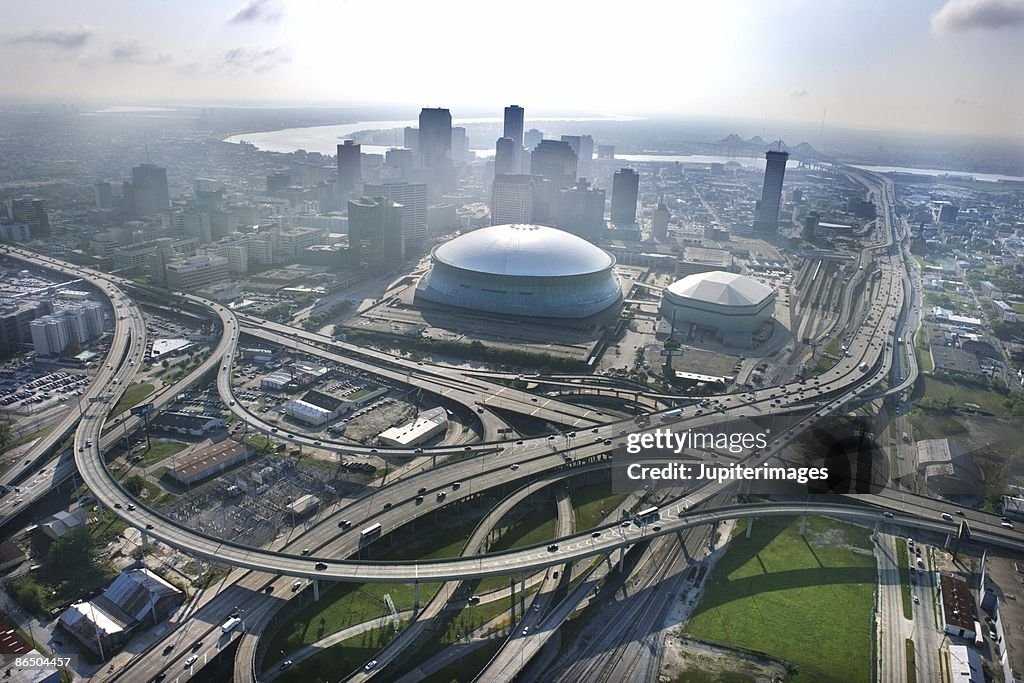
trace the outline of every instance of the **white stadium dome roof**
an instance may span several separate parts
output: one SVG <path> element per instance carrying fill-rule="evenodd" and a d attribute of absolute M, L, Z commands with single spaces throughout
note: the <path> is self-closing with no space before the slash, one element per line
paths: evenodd
<path fill-rule="evenodd" d="M 773 294 L 773 289 L 749 277 L 723 271 L 714 271 L 690 275 L 670 285 L 666 290 L 675 297 L 684 298 L 725 306 L 744 306 L 757 305 Z"/>
<path fill-rule="evenodd" d="M 466 270 L 505 276 L 550 277 L 581 275 L 598 272 L 614 265 L 615 261 L 611 255 L 578 236 L 550 227 L 535 225 L 506 224 L 482 228 L 462 235 L 438 247 L 434 252 L 434 259 L 450 266 Z"/>

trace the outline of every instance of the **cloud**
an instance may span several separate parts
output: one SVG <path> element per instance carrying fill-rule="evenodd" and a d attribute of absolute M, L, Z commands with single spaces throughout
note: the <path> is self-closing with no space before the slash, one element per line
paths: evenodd
<path fill-rule="evenodd" d="M 171 55 L 165 53 L 161 53 L 156 55 L 148 55 L 141 47 L 138 43 L 132 42 L 130 43 L 119 43 L 112 46 L 109 53 L 110 61 L 122 64 L 148 64 L 152 65 L 168 63 L 171 59 Z"/>
<path fill-rule="evenodd" d="M 273 69 L 280 65 L 291 62 L 291 55 L 287 48 L 280 46 L 265 48 L 257 48 L 242 46 L 227 51 L 223 54 L 222 65 L 230 69 L 245 70 L 260 73 Z"/>
<path fill-rule="evenodd" d="M 975 107 L 980 106 L 978 102 L 973 100 L 969 100 L 959 96 L 958 96 L 953 99 L 953 104 L 957 106 L 970 106 Z"/>
<path fill-rule="evenodd" d="M 931 27 L 936 33 L 959 32 L 973 30 L 993 30 L 1018 27 L 1024 25 L 1024 0 L 949 0 L 931 17 Z"/>
<path fill-rule="evenodd" d="M 808 97 L 810 94 L 808 90 L 804 89 L 794 90 L 790 93 L 790 97 L 799 98 Z"/>
<path fill-rule="evenodd" d="M 251 23 L 259 21 L 267 23 L 275 23 L 281 18 L 282 14 L 281 10 L 274 0 L 251 0 L 246 4 L 227 22 L 230 24 L 236 24 Z"/>
<path fill-rule="evenodd" d="M 83 47 L 93 37 L 93 30 L 88 28 L 80 28 L 76 29 L 42 29 L 25 33 L 14 35 L 9 38 L 9 42 L 16 44 L 30 44 L 69 50 L 77 50 Z"/>

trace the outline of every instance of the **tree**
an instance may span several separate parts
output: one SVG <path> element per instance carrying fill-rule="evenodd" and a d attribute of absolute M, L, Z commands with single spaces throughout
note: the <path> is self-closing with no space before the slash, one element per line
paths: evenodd
<path fill-rule="evenodd" d="M 0 449 L 4 449 L 14 439 L 14 432 L 10 422 L 2 422 L 0 425 Z"/>

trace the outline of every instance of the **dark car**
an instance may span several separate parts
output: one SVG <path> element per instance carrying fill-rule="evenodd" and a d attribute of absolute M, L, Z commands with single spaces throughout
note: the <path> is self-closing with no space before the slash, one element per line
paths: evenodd
<path fill-rule="evenodd" d="M 315 569 L 319 571 L 323 571 L 327 569 L 327 564 L 323 562 L 317 562 L 315 565 Z"/>
<path fill-rule="evenodd" d="M 552 544 L 547 547 L 548 552 L 554 552 L 558 551 L 559 547 L 557 544 Z"/>

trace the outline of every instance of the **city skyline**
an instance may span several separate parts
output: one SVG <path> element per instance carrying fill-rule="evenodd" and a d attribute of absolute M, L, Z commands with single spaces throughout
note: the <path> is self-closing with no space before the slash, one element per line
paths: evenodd
<path fill-rule="evenodd" d="M 522 16 L 544 16 L 546 26 L 568 21 L 591 40 L 555 46 L 553 56 L 516 53 L 516 67 L 495 80 L 485 32 L 492 30 L 497 12 L 451 3 L 444 40 L 420 31 L 428 10 L 415 4 L 295 3 L 282 0 L 221 1 L 178 7 L 89 6 L 59 1 L 40 8 L 0 2 L 4 24 L 0 55 L 11 68 L 5 92 L 15 101 L 244 102 L 376 103 L 477 108 L 504 106 L 510 99 L 566 111 L 646 115 L 723 116 L 848 126 L 1021 137 L 1024 121 L 1020 74 L 1014 70 L 1024 19 L 1024 4 L 1018 0 L 955 0 L 897 5 L 788 3 L 766 8 L 748 2 L 713 7 L 693 3 L 610 16 L 611 6 L 571 3 L 550 7 L 527 1 L 517 5 Z M 340 26 L 368 27 L 346 32 L 347 54 L 367 55 L 376 68 L 348 70 L 335 52 L 334 37 Z M 569 67 L 584 53 L 589 68 L 573 71 L 573 87 L 545 73 L 560 61 Z M 380 73 L 404 73 L 400 86 Z"/>

